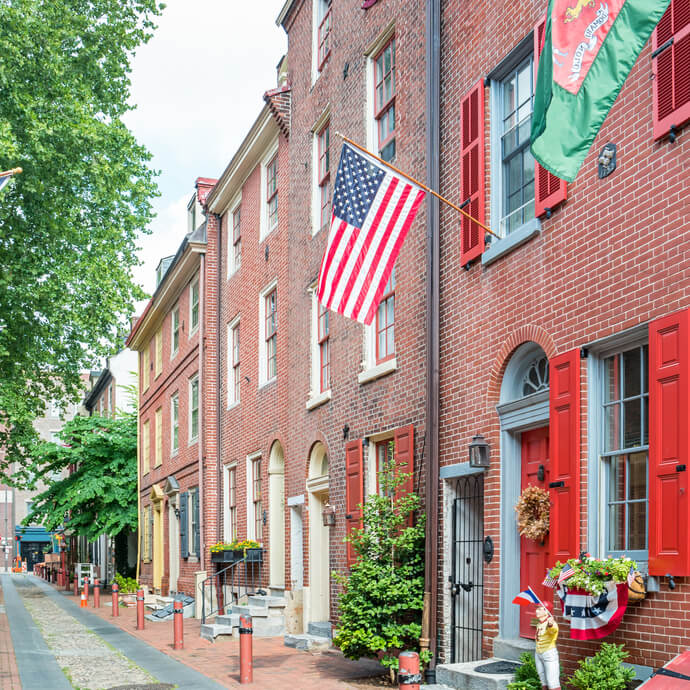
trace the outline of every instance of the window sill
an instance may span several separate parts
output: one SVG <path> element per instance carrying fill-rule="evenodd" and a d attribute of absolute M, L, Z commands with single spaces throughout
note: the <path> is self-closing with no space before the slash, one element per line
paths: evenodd
<path fill-rule="evenodd" d="M 260 390 L 268 387 L 275 382 L 276 382 L 277 378 L 275 375 L 274 377 L 266 381 L 261 382 L 258 387 L 259 389 Z"/>
<path fill-rule="evenodd" d="M 397 357 L 394 357 L 389 360 L 368 369 L 358 374 L 358 381 L 360 384 L 364 384 L 391 373 L 397 370 Z"/>
<path fill-rule="evenodd" d="M 227 410 L 231 410 L 239 406 L 240 404 L 240 400 L 233 402 L 227 406 Z"/>
<path fill-rule="evenodd" d="M 315 396 L 310 396 L 306 403 L 306 409 L 311 410 L 315 409 L 329 401 L 330 401 L 332 396 L 331 389 L 329 389 Z"/>
<path fill-rule="evenodd" d="M 487 266 L 518 247 L 540 233 L 541 227 L 541 223 L 538 218 L 533 218 L 505 238 L 499 240 L 495 240 L 482 255 L 482 265 Z"/>
<path fill-rule="evenodd" d="M 195 437 L 191 438 L 188 443 L 188 447 L 190 447 L 198 443 L 198 436 Z"/>
<path fill-rule="evenodd" d="M 277 228 L 278 227 L 278 223 L 277 223 L 269 229 L 263 234 L 260 237 L 260 241 L 259 239 L 260 244 L 266 240 Z"/>

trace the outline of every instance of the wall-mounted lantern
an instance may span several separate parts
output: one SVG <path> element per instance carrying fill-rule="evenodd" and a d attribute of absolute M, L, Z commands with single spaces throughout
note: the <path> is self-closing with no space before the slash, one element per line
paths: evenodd
<path fill-rule="evenodd" d="M 331 527 L 335 525 L 335 511 L 334 507 L 327 503 L 323 506 L 322 514 L 323 526 Z"/>
<path fill-rule="evenodd" d="M 469 461 L 470 467 L 484 468 L 488 470 L 490 462 L 490 449 L 489 445 L 481 434 L 479 434 L 474 436 L 472 441 L 469 445 Z"/>

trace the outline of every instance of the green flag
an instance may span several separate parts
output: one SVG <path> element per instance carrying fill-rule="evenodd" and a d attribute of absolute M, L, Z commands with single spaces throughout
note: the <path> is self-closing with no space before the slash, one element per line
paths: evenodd
<path fill-rule="evenodd" d="M 560 178 L 573 181 L 594 139 L 638 56 L 671 0 L 549 0 L 542 57 L 539 64 L 531 129 L 531 151 L 541 165 Z"/>

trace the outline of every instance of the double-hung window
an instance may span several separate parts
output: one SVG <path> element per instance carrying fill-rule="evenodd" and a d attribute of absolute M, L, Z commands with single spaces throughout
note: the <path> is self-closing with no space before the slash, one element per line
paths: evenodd
<path fill-rule="evenodd" d="M 648 545 L 648 475 L 649 421 L 648 345 L 641 344 L 605 357 L 602 362 L 601 418 L 603 426 L 603 448 L 600 454 L 603 483 L 600 501 L 603 509 L 602 544 L 605 554 L 620 555 L 625 554 L 639 560 L 646 560 Z"/>
<path fill-rule="evenodd" d="M 199 493 L 198 486 L 189 490 L 189 528 L 190 540 L 189 555 L 198 556 L 200 552 L 200 534 L 199 511 Z"/>
<path fill-rule="evenodd" d="M 318 190 L 319 230 L 329 227 L 331 217 L 331 196 L 330 173 L 330 125 L 328 122 L 320 131 L 317 136 L 318 170 Z"/>
<path fill-rule="evenodd" d="M 396 149 L 395 132 L 396 58 L 396 50 L 395 37 L 392 37 L 388 42 L 374 58 L 374 115 L 376 123 L 376 131 L 377 149 L 381 158 L 390 162 L 395 156 Z"/>
<path fill-rule="evenodd" d="M 176 392 L 171 398 L 171 453 L 175 455 L 178 451 L 179 445 L 179 396 Z"/>
<path fill-rule="evenodd" d="M 148 390 L 150 383 L 150 343 L 147 343 L 141 357 L 141 371 L 142 391 Z"/>
<path fill-rule="evenodd" d="M 150 421 L 146 420 L 142 426 L 142 454 L 141 458 L 142 470 L 142 475 L 147 474 L 150 469 Z"/>
<path fill-rule="evenodd" d="M 157 332 L 155 338 L 155 379 L 162 373 L 163 349 L 163 345 L 162 326 Z"/>
<path fill-rule="evenodd" d="M 276 226 L 278 222 L 278 190 L 277 183 L 278 161 L 278 154 L 275 155 L 266 166 L 266 206 L 267 232 L 271 232 Z"/>
<path fill-rule="evenodd" d="M 240 402 L 240 384 L 241 380 L 240 365 L 240 322 L 236 321 L 230 324 L 228 338 L 230 374 L 230 381 L 228 391 L 228 405 L 231 406 Z"/>
<path fill-rule="evenodd" d="M 199 323 L 199 305 L 200 301 L 199 286 L 199 280 L 197 279 L 190 285 L 190 333 L 194 332 L 198 329 Z"/>
<path fill-rule="evenodd" d="M 384 289 L 382 298 L 376 313 L 375 323 L 376 331 L 376 362 L 379 363 L 387 360 L 391 358 L 395 355 L 395 341 L 394 337 L 395 319 L 395 267 Z"/>
<path fill-rule="evenodd" d="M 262 535 L 263 519 L 262 500 L 261 489 L 262 491 L 261 468 L 261 457 L 252 461 L 252 498 L 253 510 L 254 532 L 254 537 L 257 541 L 261 541 Z"/>
<path fill-rule="evenodd" d="M 330 334 L 329 310 L 319 303 L 318 306 L 319 311 L 318 316 L 318 336 L 319 358 L 320 390 L 321 394 L 330 388 L 330 344 L 329 340 Z"/>
<path fill-rule="evenodd" d="M 270 293 L 265 296 L 265 325 L 264 330 L 266 361 L 266 380 L 269 381 L 277 376 L 277 290 L 273 289 Z"/>
<path fill-rule="evenodd" d="M 199 379 L 197 375 L 190 380 L 189 387 L 189 439 L 190 443 L 195 441 L 198 439 L 199 431 Z"/>
<path fill-rule="evenodd" d="M 228 492 L 228 524 L 226 528 L 226 540 L 231 541 L 237 537 L 237 465 L 231 467 L 227 470 Z"/>
<path fill-rule="evenodd" d="M 494 171 L 492 178 L 498 186 L 499 221 L 498 226 L 499 234 L 505 238 L 535 216 L 534 200 L 535 196 L 535 162 L 530 150 L 530 133 L 533 104 L 533 90 L 534 68 L 532 52 L 509 70 L 505 76 L 493 86 L 497 91 L 494 103 L 498 111 L 492 122 L 498 136 L 498 152 L 500 160 L 496 161 L 499 169 Z"/>
<path fill-rule="evenodd" d="M 173 310 L 171 318 L 171 356 L 174 357 L 177 353 L 179 349 L 180 318 L 179 306 Z"/>
<path fill-rule="evenodd" d="M 159 467 L 162 463 L 163 450 L 162 435 L 162 408 L 158 408 L 155 413 L 155 450 L 154 467 Z"/>
<path fill-rule="evenodd" d="M 317 0 L 317 11 L 318 33 L 317 37 L 318 45 L 318 62 L 317 67 L 319 72 L 322 70 L 330 55 L 331 49 L 332 7 L 332 0 Z"/>
<path fill-rule="evenodd" d="M 239 269 L 241 265 L 241 207 L 238 205 L 232 213 L 232 270 L 233 272 Z"/>

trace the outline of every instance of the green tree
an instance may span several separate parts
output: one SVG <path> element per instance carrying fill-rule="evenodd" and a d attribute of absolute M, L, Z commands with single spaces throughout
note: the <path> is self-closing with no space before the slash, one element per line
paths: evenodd
<path fill-rule="evenodd" d="M 71 464 L 77 467 L 72 474 L 52 483 L 34 499 L 31 514 L 24 520 L 25 524 L 42 522 L 49 531 L 59 528 L 69 515 L 69 528 L 93 541 L 102 534 L 114 536 L 125 530 L 134 530 L 137 526 L 137 424 L 136 413 L 128 413 L 111 418 L 97 416 L 77 417 L 65 425 L 59 435 L 65 445 L 49 442 L 40 443 L 35 449 L 36 463 L 50 473 L 64 472 Z"/>
<path fill-rule="evenodd" d="M 121 119 L 132 106 L 128 103 L 130 62 L 135 50 L 152 36 L 153 20 L 164 8 L 154 0 L 0 0 L 0 171 L 19 165 L 24 169 L 0 194 L 0 445 L 0 470 L 23 457 L 36 439 L 32 424 L 49 400 L 75 400 L 80 393 L 79 371 L 90 368 L 95 356 L 107 353 L 123 337 L 135 301 L 145 295 L 133 284 L 132 269 L 137 263 L 135 240 L 152 219 L 151 199 L 157 192 L 154 173 L 149 167 L 150 154 L 138 144 Z"/>
<path fill-rule="evenodd" d="M 419 514 L 416 523 L 410 527 L 410 517 L 421 508 L 421 499 L 414 493 L 402 494 L 399 489 L 410 475 L 397 471 L 392 458 L 378 476 L 383 495 L 369 496 L 363 506 L 362 529 L 353 529 L 347 539 L 358 558 L 351 568 L 349 576 L 334 572 L 333 577 L 345 588 L 339 599 L 339 623 L 334 642 L 347 658 L 356 659 L 364 657 L 380 658 L 383 665 L 393 669 L 398 667 L 398 651 L 419 650 L 424 586 L 424 514 Z M 428 662 L 428 655 L 422 659 Z"/>

